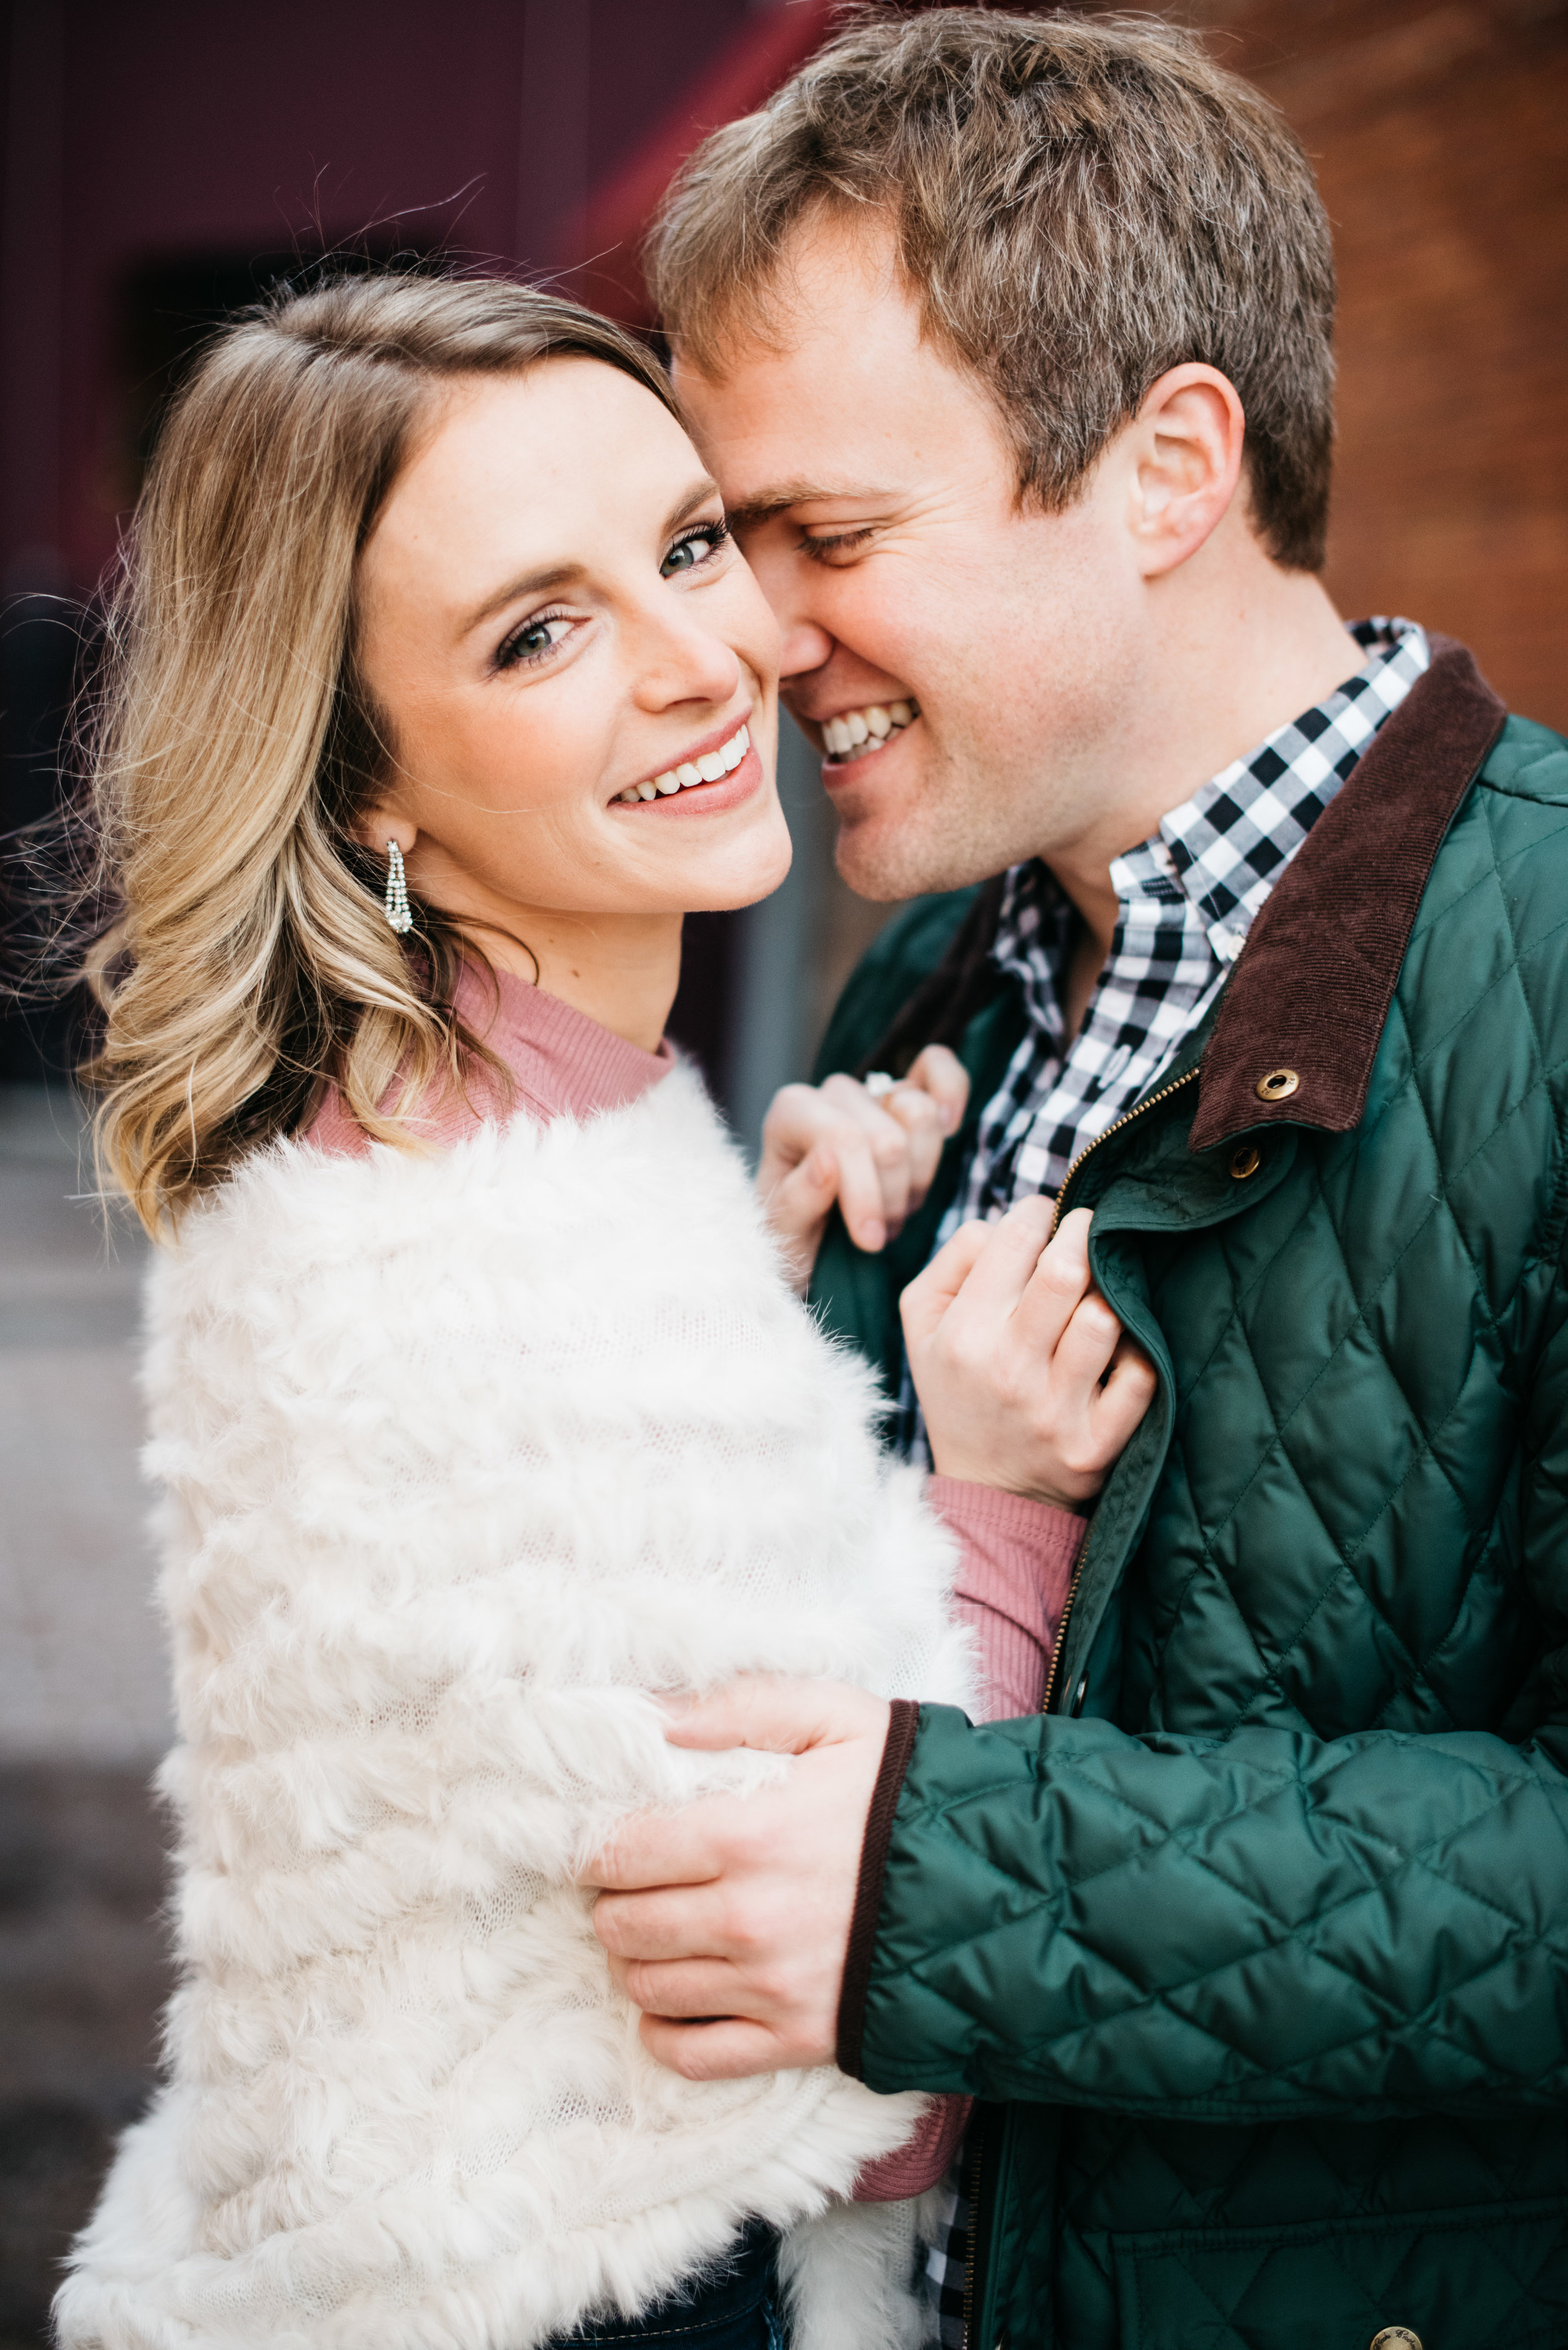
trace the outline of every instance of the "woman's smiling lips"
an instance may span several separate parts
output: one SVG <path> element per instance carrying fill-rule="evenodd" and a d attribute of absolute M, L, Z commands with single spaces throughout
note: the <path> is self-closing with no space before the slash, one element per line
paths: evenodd
<path fill-rule="evenodd" d="M 740 804 L 762 783 L 762 764 L 752 743 L 748 719 L 728 722 L 689 750 L 684 758 L 658 775 L 624 789 L 609 806 L 640 813 L 659 811 L 669 815 L 717 813 Z"/>

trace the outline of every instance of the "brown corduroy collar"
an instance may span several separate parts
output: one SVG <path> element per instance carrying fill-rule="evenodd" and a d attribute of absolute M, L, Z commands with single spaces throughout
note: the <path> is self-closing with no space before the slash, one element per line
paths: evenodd
<path fill-rule="evenodd" d="M 1262 908 L 1230 980 L 1201 1066 L 1198 1110 L 1189 1141 L 1194 1152 L 1211 1149 L 1241 1129 L 1283 1121 L 1340 1133 L 1356 1126 L 1417 907 L 1438 848 L 1472 781 L 1501 730 L 1507 712 L 1462 644 L 1433 634 L 1431 664 L 1383 726 Z M 1256 1088 L 1273 1071 L 1297 1079 L 1288 1096 L 1270 1102 Z"/>

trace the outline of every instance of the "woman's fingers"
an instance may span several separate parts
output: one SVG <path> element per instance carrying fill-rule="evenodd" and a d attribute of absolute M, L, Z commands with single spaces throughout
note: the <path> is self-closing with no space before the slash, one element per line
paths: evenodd
<path fill-rule="evenodd" d="M 902 1196 L 894 1189 L 898 1207 L 889 1206 L 889 1186 L 876 1155 L 872 1139 L 862 1129 L 847 1120 L 834 1129 L 830 1145 L 838 1169 L 837 1202 L 850 1238 L 857 1247 L 872 1254 L 881 1251 L 888 1236 L 889 1224 L 901 1220 Z"/>
<path fill-rule="evenodd" d="M 879 1187 L 882 1216 L 889 1231 L 897 1231 L 909 1212 L 912 1170 L 909 1135 L 902 1122 L 886 1107 L 890 1096 L 875 1099 L 862 1084 L 844 1075 L 829 1076 L 819 1090 L 824 1105 L 847 1122 L 847 1133 L 860 1139 Z"/>
<path fill-rule="evenodd" d="M 775 1097 L 764 1121 L 757 1189 L 770 1220 L 788 1243 L 805 1244 L 813 1260 L 828 1208 L 836 1197 L 855 1244 L 874 1253 L 885 1244 L 889 1220 L 901 1220 L 908 1191 L 909 1139 L 899 1122 L 879 1110 L 862 1088 L 846 1079 L 832 1079 L 821 1089 L 799 1084 L 784 1087 Z M 834 1183 L 814 1224 L 806 1207 L 815 1209 L 830 1169 Z M 816 1168 L 783 1197 L 784 1186 L 815 1156 Z"/>
<path fill-rule="evenodd" d="M 908 1138 L 907 1190 L 902 1213 L 906 1217 L 920 1206 L 933 1180 L 946 1141 L 961 1126 L 970 1090 L 969 1076 L 955 1055 L 946 1046 L 933 1045 L 922 1051 L 905 1076 L 890 1088 L 873 1095 L 865 1087 L 857 1087 L 862 1097 L 900 1126 Z M 854 1081 L 828 1079 L 825 1092 L 838 1084 Z"/>
<path fill-rule="evenodd" d="M 881 1107 L 906 1132 L 909 1152 L 908 1213 L 915 1212 L 923 1201 L 935 1176 L 947 1137 L 938 1102 L 929 1093 L 906 1084 L 881 1097 Z"/>
<path fill-rule="evenodd" d="M 1087 1251 L 1090 1213 L 1075 1210 L 1046 1243 L 1053 1211 L 1047 1201 L 1018 1202 L 997 1225 L 966 1225 L 900 1298 L 908 1357 L 939 1471 L 1075 1506 L 1092 1496 L 1144 1413 L 1155 1390 L 1155 1375 L 1093 1283 Z"/>
<path fill-rule="evenodd" d="M 922 1090 L 932 1099 L 944 1138 L 956 1132 L 962 1121 L 970 1093 L 970 1076 L 956 1055 L 945 1045 L 932 1045 L 923 1049 L 909 1071 L 903 1086 Z"/>
<path fill-rule="evenodd" d="M 784 1086 L 774 1095 L 764 1118 L 763 1133 L 763 1164 L 775 1159 L 781 1166 L 794 1164 L 814 1146 L 820 1133 L 819 1097 L 815 1088 L 800 1083 Z"/>
<path fill-rule="evenodd" d="M 975 1219 L 963 1224 L 900 1295 L 899 1308 L 907 1340 L 912 1346 L 929 1337 L 940 1323 L 991 1237 L 992 1226 Z"/>
<path fill-rule="evenodd" d="M 994 1224 L 975 1220 L 962 1226 L 901 1296 L 906 1326 L 925 1334 L 962 1297 L 961 1336 L 971 1348 L 1018 1342 L 1048 1357 L 1089 1285 L 1086 1239 L 1091 1220 L 1088 1211 L 1075 1211 L 1047 1245 L 1053 1210 L 1049 1200 L 1035 1198 L 1018 1202 Z"/>
<path fill-rule="evenodd" d="M 934 1045 L 922 1053 L 907 1078 L 877 1094 L 842 1073 L 831 1076 L 820 1087 L 792 1085 L 776 1095 L 764 1122 L 757 1187 L 770 1220 L 795 1260 L 798 1279 L 808 1279 L 828 1210 L 836 1198 L 851 1240 L 865 1252 L 877 1253 L 926 1198 L 947 1138 L 961 1124 L 970 1088 L 967 1075 L 953 1053 Z"/>
<path fill-rule="evenodd" d="M 1106 1467 L 1118 1456 L 1140 1423 L 1154 1399 L 1158 1387 L 1158 1375 L 1150 1360 L 1126 1333 L 1119 1337 L 1108 1376 L 1091 1401 L 1090 1413 L 1096 1449 Z"/>
<path fill-rule="evenodd" d="M 1093 1222 L 1093 1212 L 1086 1209 L 1075 1209 L 1063 1217 L 1053 1236 L 1050 1246 L 1080 1267 L 1085 1286 L 1088 1279 L 1088 1243 Z"/>
<path fill-rule="evenodd" d="M 1085 1409 L 1110 1367 L 1123 1334 L 1117 1316 L 1100 1294 L 1092 1291 L 1078 1302 L 1063 1326 L 1055 1348 L 1055 1367 L 1058 1378 L 1078 1393 Z"/>
<path fill-rule="evenodd" d="M 786 1256 L 797 1290 L 803 1295 L 808 1284 L 826 1219 L 840 1189 L 840 1171 L 837 1158 L 829 1145 L 819 1145 L 796 1166 L 774 1182 L 764 1201 L 767 1219 Z"/>
<path fill-rule="evenodd" d="M 1019 1300 L 1011 1335 L 1016 1343 L 1030 1349 L 1042 1362 L 1054 1354 L 1092 1286 L 1086 1243 L 1092 1219 L 1087 1210 L 1071 1212 L 1040 1252 L 1027 1284 Z"/>
<path fill-rule="evenodd" d="M 1035 1196 L 1014 1204 L 995 1222 L 983 1227 L 985 1239 L 954 1303 L 956 1337 L 960 1328 L 976 1343 L 999 1341 L 1035 1274 L 1050 1228 L 1053 1210 L 1050 1201 Z"/>

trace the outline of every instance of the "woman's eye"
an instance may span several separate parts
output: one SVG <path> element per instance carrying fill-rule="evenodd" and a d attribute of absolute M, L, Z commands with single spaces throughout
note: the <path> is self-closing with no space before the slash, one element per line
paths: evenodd
<path fill-rule="evenodd" d="M 504 645 L 497 658 L 497 667 L 504 668 L 543 659 L 562 641 L 571 624 L 566 616 L 541 615 L 524 623 Z"/>
<path fill-rule="evenodd" d="M 676 542 L 667 553 L 659 567 L 661 577 L 669 577 L 680 571 L 693 568 L 711 558 L 728 539 L 730 535 L 727 524 L 721 521 L 701 525 Z"/>

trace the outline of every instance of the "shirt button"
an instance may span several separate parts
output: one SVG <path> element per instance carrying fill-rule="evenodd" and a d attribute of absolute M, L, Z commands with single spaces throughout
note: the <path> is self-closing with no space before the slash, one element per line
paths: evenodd
<path fill-rule="evenodd" d="M 1392 2325 L 1380 2330 L 1373 2338 L 1368 2350 L 1424 2350 L 1419 2337 L 1414 2331 L 1400 2325 Z"/>
<path fill-rule="evenodd" d="M 1281 1067 L 1269 1072 L 1256 1082 L 1254 1091 L 1257 1097 L 1266 1102 L 1277 1102 L 1291 1097 L 1299 1088 L 1301 1081 L 1298 1073 L 1287 1067 Z"/>
<path fill-rule="evenodd" d="M 1256 1173 L 1262 1162 L 1260 1152 L 1253 1145 L 1242 1145 L 1234 1151 L 1230 1163 L 1230 1172 L 1233 1180 L 1244 1180 Z"/>

